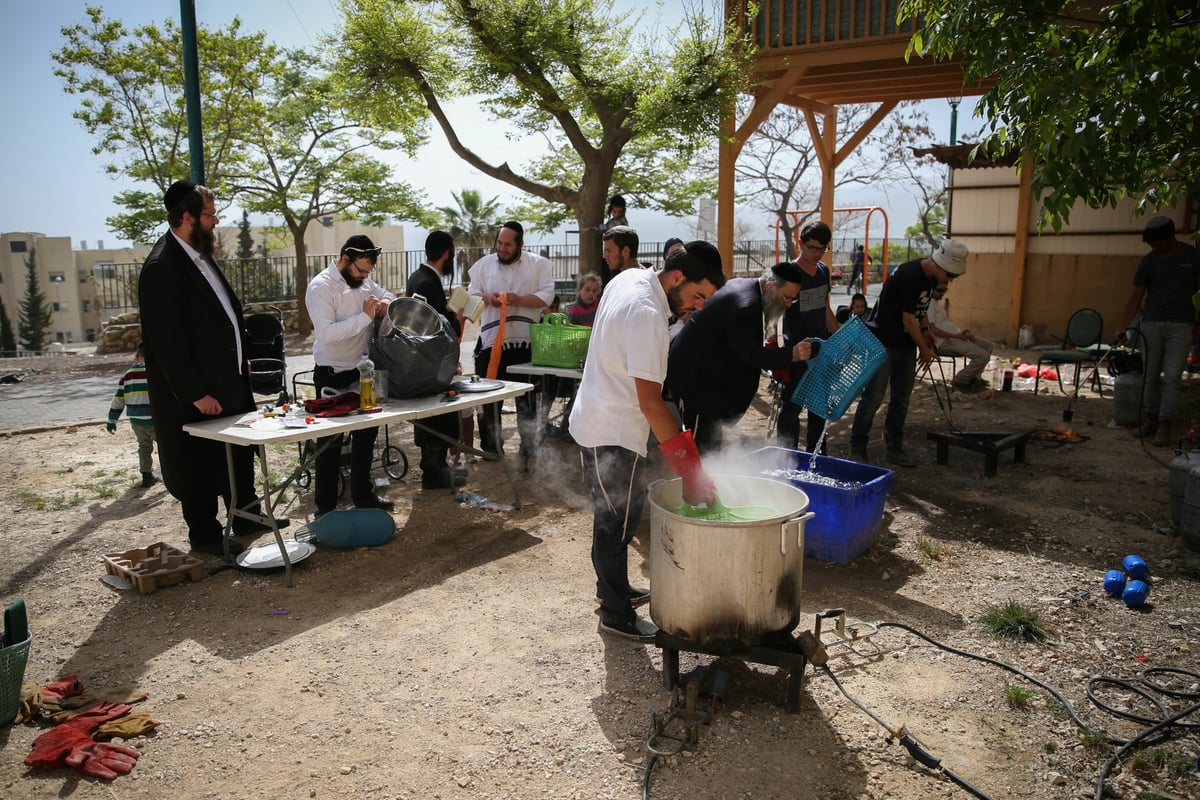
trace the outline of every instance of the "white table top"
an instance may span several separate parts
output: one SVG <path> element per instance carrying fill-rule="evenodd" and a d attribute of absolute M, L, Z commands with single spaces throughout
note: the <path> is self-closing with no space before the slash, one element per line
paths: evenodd
<path fill-rule="evenodd" d="M 532 384 L 505 381 L 502 388 L 486 392 L 460 392 L 451 400 L 444 400 L 442 395 L 403 399 L 390 398 L 381 403 L 383 408 L 381 412 L 332 418 L 318 418 L 314 424 L 301 428 L 285 428 L 274 430 L 257 430 L 242 421 L 255 416 L 253 412 L 201 421 L 182 426 L 188 434 L 202 438 L 240 445 L 255 445 L 297 442 L 365 428 L 381 426 L 396 422 L 412 421 L 517 397 L 533 390 Z"/>
<path fill-rule="evenodd" d="M 531 363 L 523 363 L 521 364 L 509 365 L 506 369 L 511 374 L 538 376 L 556 376 L 569 379 L 582 380 L 583 370 L 578 368 L 567 368 L 539 365 L 535 365 Z"/>

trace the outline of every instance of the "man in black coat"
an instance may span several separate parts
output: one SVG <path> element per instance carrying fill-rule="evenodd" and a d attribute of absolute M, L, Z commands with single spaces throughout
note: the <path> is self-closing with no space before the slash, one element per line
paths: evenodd
<path fill-rule="evenodd" d="M 758 278 L 741 278 L 729 280 L 691 316 L 671 344 L 665 387 L 679 403 L 684 427 L 692 430 L 697 447 L 701 453 L 717 452 L 721 447 L 723 429 L 736 423 L 750 406 L 763 370 L 788 370 L 795 361 L 808 360 L 812 347 L 807 339 L 788 348 L 766 347 L 766 339 L 773 336 L 782 314 L 795 300 L 801 289 L 802 278 L 795 263 L 783 262 L 775 265 Z"/>
<path fill-rule="evenodd" d="M 412 298 L 419 295 L 450 323 L 457 339 L 461 337 L 461 321 L 456 314 L 448 310 L 443 280 L 443 275 L 453 275 L 455 260 L 454 242 L 449 233 L 438 230 L 430 233 L 425 242 L 426 261 L 411 275 L 405 289 L 406 296 Z M 414 442 L 421 450 L 422 489 L 454 488 L 465 484 L 465 475 L 451 468 L 447 460 L 449 444 L 429 431 L 431 430 L 457 440 L 460 434 L 460 413 L 453 412 L 424 419 L 422 425 L 414 425 Z"/>
<path fill-rule="evenodd" d="M 218 221 L 212 190 L 186 181 L 176 181 L 163 196 L 170 230 L 158 240 L 143 266 L 138 283 L 139 307 L 146 367 L 163 480 L 170 493 L 180 501 L 192 551 L 222 556 L 224 527 L 217 519 L 217 497 L 230 506 L 230 483 L 223 443 L 190 436 L 181 427 L 208 418 L 246 412 L 254 409 L 246 356 L 246 334 L 241 304 L 213 258 L 215 227 Z M 238 504 L 257 513 L 258 501 L 254 486 L 253 449 L 235 446 L 233 458 Z M 269 528 L 240 516 L 231 524 L 234 534 L 253 534 Z M 237 554 L 244 548 L 231 540 L 230 553 Z M 283 527 L 290 522 L 283 516 L 276 521 Z"/>

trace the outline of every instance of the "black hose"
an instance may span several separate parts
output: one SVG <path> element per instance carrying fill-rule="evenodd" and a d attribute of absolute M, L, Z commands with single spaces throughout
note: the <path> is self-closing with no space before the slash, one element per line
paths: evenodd
<path fill-rule="evenodd" d="M 874 713 L 848 692 L 834 674 L 826 663 L 822 669 L 844 696 L 887 731 L 890 739 L 896 739 L 909 753 L 912 758 L 929 769 L 944 774 L 949 780 L 980 800 L 990 800 L 989 796 L 972 786 L 943 765 L 940 760 L 927 751 L 922 744 L 904 730 L 890 725 Z"/>
<path fill-rule="evenodd" d="M 658 758 L 658 754 L 653 754 L 644 767 L 645 773 L 642 784 L 641 795 L 642 800 L 649 800 L 649 794 L 651 774 Z"/>

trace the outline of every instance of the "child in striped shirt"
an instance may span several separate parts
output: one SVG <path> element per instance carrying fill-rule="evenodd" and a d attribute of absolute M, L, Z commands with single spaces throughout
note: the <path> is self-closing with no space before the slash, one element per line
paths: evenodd
<path fill-rule="evenodd" d="M 139 466 L 142 474 L 142 488 L 148 488 L 158 481 L 153 472 L 152 454 L 154 441 L 154 430 L 142 346 L 136 349 L 136 361 L 120 379 L 109 410 L 105 429 L 111 434 L 115 434 L 117 422 L 123 409 L 130 422 L 138 445 Z"/>

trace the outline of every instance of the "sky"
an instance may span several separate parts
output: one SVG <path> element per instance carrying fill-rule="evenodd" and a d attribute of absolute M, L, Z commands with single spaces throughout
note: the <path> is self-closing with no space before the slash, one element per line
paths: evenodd
<path fill-rule="evenodd" d="M 66 94 L 54 73 L 51 53 L 62 47 L 61 27 L 85 21 L 87 5 L 102 5 L 106 17 L 123 20 L 127 27 L 179 17 L 179 0 L 3 0 L 0 4 L 0 28 L 9 34 L 4 48 L 0 48 L 0 74 L 7 78 L 0 92 L 8 121 L 0 131 L 0 152 L 5 154 L 4 182 L 0 186 L 0 232 L 35 232 L 51 236 L 70 236 L 76 249 L 82 245 L 114 247 L 126 245 L 107 229 L 105 219 L 120 211 L 111 198 L 129 185 L 103 172 L 106 159 L 91 152 L 95 141 L 72 116 L 80 98 Z M 198 25 L 220 27 L 240 15 L 245 31 L 266 30 L 275 42 L 290 47 L 310 46 L 339 27 L 337 0 L 195 0 Z M 454 206 L 451 191 L 476 188 L 487 198 L 498 196 L 503 207 L 520 201 L 518 191 L 479 172 L 453 154 L 438 129 L 430 129 L 430 141 L 414 161 L 389 153 L 397 177 L 425 191 L 431 206 Z M 522 164 L 537 154 L 541 141 L 513 144 L 486 126 L 459 127 L 467 145 L 490 160 Z M 862 189 L 837 192 L 837 206 L 881 205 L 888 213 L 892 238 L 915 221 L 915 203 L 905 192 L 893 190 L 886 195 Z M 661 241 L 671 236 L 690 237 L 694 221 L 630 207 L 628 216 L 645 241 Z M 949 138 L 950 109 L 946 100 L 923 103 L 939 142 Z M 754 239 L 771 239 L 771 220 L 765 213 L 739 208 L 738 216 Z M 969 97 L 959 108 L 958 135 L 978 130 L 981 124 L 971 116 L 972 102 Z M 551 235 L 529 233 L 530 243 L 576 243 L 563 229 Z M 418 249 L 425 233 L 406 222 L 407 247 Z M 678 14 L 674 0 L 664 0 L 664 15 Z M 451 113 L 464 120 L 470 107 L 462 104 Z M 641 8 L 646 4 L 618 0 L 618 7 Z M 658 14 L 652 5 L 647 14 Z"/>

